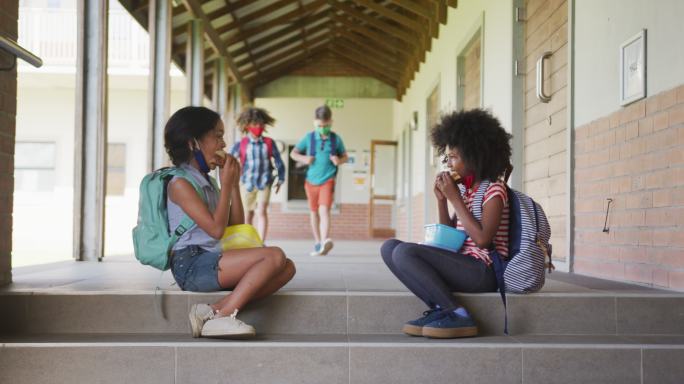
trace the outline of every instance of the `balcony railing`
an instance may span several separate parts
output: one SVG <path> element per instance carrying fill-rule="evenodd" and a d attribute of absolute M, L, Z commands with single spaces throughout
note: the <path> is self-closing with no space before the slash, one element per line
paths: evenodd
<path fill-rule="evenodd" d="M 19 43 L 42 58 L 46 67 L 75 67 L 77 52 L 77 32 L 76 9 L 55 9 L 28 7 L 21 7 L 19 14 Z M 149 47 L 149 35 L 124 9 L 111 9 L 109 13 L 108 63 L 110 68 L 121 69 L 144 70 L 148 69 Z"/>

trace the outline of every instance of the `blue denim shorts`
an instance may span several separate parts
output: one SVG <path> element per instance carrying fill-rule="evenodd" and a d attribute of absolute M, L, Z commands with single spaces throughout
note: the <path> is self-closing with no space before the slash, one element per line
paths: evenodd
<path fill-rule="evenodd" d="M 222 291 L 218 278 L 218 264 L 221 257 L 221 252 L 208 251 L 198 246 L 193 245 L 174 251 L 171 262 L 171 269 L 175 280 L 181 289 L 185 291 L 205 292 Z"/>

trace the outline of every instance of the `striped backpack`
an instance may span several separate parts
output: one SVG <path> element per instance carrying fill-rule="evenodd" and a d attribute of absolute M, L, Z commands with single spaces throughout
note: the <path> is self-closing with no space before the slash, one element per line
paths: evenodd
<path fill-rule="evenodd" d="M 490 253 L 497 281 L 498 289 L 501 295 L 504 305 L 506 309 L 506 293 L 531 293 L 539 291 L 545 283 L 545 271 L 547 267 L 550 273 L 554 267 L 551 261 L 552 247 L 549 241 L 551 233 L 547 218 L 541 206 L 524 193 L 512 189 L 506 186 L 509 205 L 509 239 L 508 260 L 503 260 L 495 250 Z M 480 223 L 482 218 L 482 205 L 485 193 L 490 184 L 490 181 L 482 181 L 473 199 L 472 210 L 473 215 Z M 507 335 L 507 314 L 506 312 L 504 331 Z M 463 194 L 464 187 L 459 185 Z"/>
<path fill-rule="evenodd" d="M 539 291 L 545 283 L 545 267 L 552 268 L 551 259 L 552 246 L 549 242 L 551 232 L 547 218 L 541 206 L 524 193 L 512 189 L 507 186 L 509 205 L 509 247 L 508 260 L 504 261 L 499 257 L 492 257 L 500 291 L 511 293 L 531 293 Z M 472 208 L 473 216 L 481 223 L 482 213 L 482 204 L 485 193 L 490 184 L 490 181 L 482 181 L 474 197 Z"/>

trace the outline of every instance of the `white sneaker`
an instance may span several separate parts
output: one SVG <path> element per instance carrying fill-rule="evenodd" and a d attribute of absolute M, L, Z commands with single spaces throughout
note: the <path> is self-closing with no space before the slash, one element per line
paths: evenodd
<path fill-rule="evenodd" d="M 201 331 L 201 335 L 204 337 L 229 338 L 247 338 L 255 336 L 255 328 L 247 324 L 236 318 L 238 311 L 236 308 L 232 315 L 223 317 L 215 317 L 207 321 L 204 325 Z"/>
<path fill-rule="evenodd" d="M 330 238 L 326 238 L 323 243 L 320 251 L 320 255 L 327 255 L 333 247 L 334 245 L 331 239 Z"/>
<path fill-rule="evenodd" d="M 214 316 L 214 312 L 210 305 L 206 304 L 192 304 L 189 314 L 190 323 L 191 325 L 192 337 L 196 338 L 200 337 L 201 331 L 203 326 L 206 321 L 210 320 Z"/>

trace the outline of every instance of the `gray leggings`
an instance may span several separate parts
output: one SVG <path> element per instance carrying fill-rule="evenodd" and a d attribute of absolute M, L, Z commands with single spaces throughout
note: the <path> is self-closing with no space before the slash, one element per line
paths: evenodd
<path fill-rule="evenodd" d="M 381 254 L 384 261 L 395 276 L 413 293 L 432 309 L 437 305 L 445 309 L 452 309 L 461 306 L 451 292 L 453 291 L 469 293 L 493 292 L 497 289 L 496 277 L 492 267 L 487 267 L 485 263 L 472 257 L 428 246 L 412 243 L 408 243 L 395 239 L 389 239 L 381 246 Z"/>

